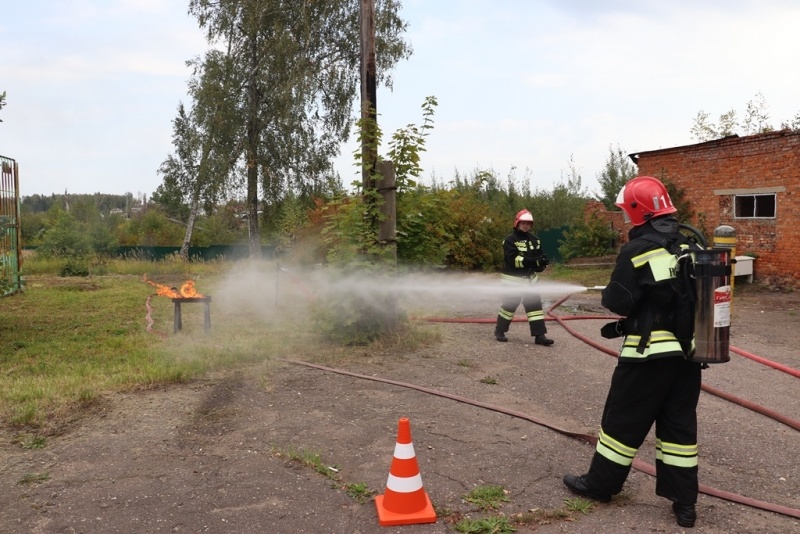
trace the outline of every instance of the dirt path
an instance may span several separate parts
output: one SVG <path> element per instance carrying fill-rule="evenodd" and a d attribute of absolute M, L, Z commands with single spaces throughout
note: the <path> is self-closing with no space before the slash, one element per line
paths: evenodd
<path fill-rule="evenodd" d="M 0 532 L 62 533 L 199 532 L 264 533 L 453 533 L 453 520 L 481 515 L 461 497 L 477 485 L 498 484 L 507 489 L 509 501 L 501 510 L 505 515 L 562 508 L 570 495 L 561 482 L 562 474 L 584 472 L 592 454 L 592 446 L 515 417 L 408 388 L 287 363 L 273 362 L 181 386 L 112 397 L 105 407 L 38 451 L 21 449 L 7 430 L 0 437 Z M 441 332 L 443 342 L 416 352 L 380 354 L 358 349 L 343 369 L 364 375 L 417 385 L 537 417 L 574 432 L 595 433 L 615 360 L 572 336 L 552 321 L 548 327 L 557 344 L 548 348 L 532 345 L 524 324 L 512 324 L 509 343 L 496 343 L 490 324 L 430 324 Z M 800 431 L 705 393 L 700 401 L 701 484 L 785 506 L 800 508 Z M 317 452 L 325 464 L 336 468 L 342 483 L 361 483 L 380 494 L 385 488 L 400 417 L 409 417 L 423 483 L 440 516 L 436 524 L 380 528 L 373 502 L 358 503 L 329 479 L 286 458 L 288 451 Z M 800 328 L 800 299 L 792 295 L 745 293 L 735 301 L 732 345 L 796 369 L 800 368 L 795 334 Z M 654 495 L 654 478 L 634 471 L 620 496 L 585 515 L 519 528 L 518 532 L 678 532 L 667 502 Z M 704 371 L 704 383 L 800 420 L 800 380 L 734 354 L 732 362 Z M 800 520 L 701 495 L 695 532 L 800 532 Z M 570 297 L 557 314 L 601 312 L 596 294 Z M 617 343 L 599 338 L 599 320 L 570 321 L 569 327 L 616 350 Z M 653 463 L 653 436 L 641 447 L 639 459 Z M 497 302 L 477 305 L 473 316 L 493 316 Z"/>

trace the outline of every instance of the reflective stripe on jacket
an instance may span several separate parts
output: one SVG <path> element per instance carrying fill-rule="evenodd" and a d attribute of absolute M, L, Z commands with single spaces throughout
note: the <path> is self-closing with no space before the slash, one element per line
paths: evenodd
<path fill-rule="evenodd" d="M 502 272 L 502 279 L 507 280 L 514 278 L 519 278 L 536 280 L 538 278 L 536 272 L 530 267 L 525 267 L 523 264 L 525 258 L 538 258 L 543 256 L 540 240 L 533 234 L 529 232 L 523 232 L 516 228 L 513 232 L 506 237 L 503 244 L 504 268 Z"/>
<path fill-rule="evenodd" d="M 609 283 L 602 293 L 602 305 L 614 313 L 626 318 L 624 324 L 626 333 L 619 355 L 620 361 L 640 362 L 662 357 L 685 356 L 678 340 L 670 330 L 675 294 L 671 282 L 675 277 L 677 262 L 676 256 L 650 239 L 641 238 L 648 233 L 657 231 L 646 222 L 644 226 L 633 228 L 629 234 L 631 240 L 621 248 Z M 677 220 L 674 228 L 677 234 Z"/>

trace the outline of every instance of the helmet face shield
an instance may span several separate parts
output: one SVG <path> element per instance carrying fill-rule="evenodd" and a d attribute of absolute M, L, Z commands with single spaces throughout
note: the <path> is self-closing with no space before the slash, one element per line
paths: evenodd
<path fill-rule="evenodd" d="M 627 225 L 631 223 L 631 218 L 628 213 L 627 209 L 625 207 L 625 194 L 627 183 L 619 192 L 615 201 L 615 205 L 621 208 L 622 210 L 624 221 Z"/>

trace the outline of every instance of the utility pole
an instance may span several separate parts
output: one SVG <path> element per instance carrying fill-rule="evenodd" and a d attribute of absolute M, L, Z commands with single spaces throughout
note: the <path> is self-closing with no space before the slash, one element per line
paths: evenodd
<path fill-rule="evenodd" d="M 365 194 L 374 191 L 375 185 L 373 177 L 377 160 L 377 140 L 376 129 L 377 123 L 375 33 L 374 6 L 374 0 L 360 0 L 361 93 L 362 145 L 361 149 L 362 157 L 362 187 Z"/>
<path fill-rule="evenodd" d="M 369 224 L 371 229 L 376 232 L 379 241 L 389 257 L 390 264 L 386 274 L 394 276 L 397 267 L 395 195 L 396 191 L 394 167 L 390 161 L 378 162 L 376 66 L 374 0 L 360 0 L 361 88 L 361 102 L 362 144 L 361 148 L 362 164 L 362 194 L 370 217 Z M 396 296 L 390 293 L 386 298 L 383 307 L 384 326 L 387 332 L 396 330 L 399 323 Z M 381 207 L 382 217 L 377 216 L 376 205 L 380 194 L 383 200 Z M 376 173 L 381 175 L 380 184 L 376 179 Z"/>

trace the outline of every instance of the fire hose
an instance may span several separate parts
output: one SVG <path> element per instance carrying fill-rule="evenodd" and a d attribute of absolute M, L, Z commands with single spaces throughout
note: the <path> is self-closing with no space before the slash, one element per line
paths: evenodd
<path fill-rule="evenodd" d="M 300 365 L 320 370 L 367 380 L 394 385 L 449 399 L 522 419 L 555 431 L 563 435 L 584 441 L 595 446 L 598 439 L 594 436 L 564 429 L 554 424 L 523 413 L 421 386 L 352 372 L 294 360 L 282 360 L 292 364 Z M 700 484 L 698 489 L 702 493 L 732 502 L 800 519 L 800 509 L 779 505 L 740 495 Z M 776 420 L 800 432 L 800 422 L 778 413 L 712 387 L 702 384 L 702 390 Z M 572 335 L 599 350 L 616 357 L 617 353 L 577 332 L 565 324 L 570 320 L 587 319 L 609 319 L 608 315 L 558 316 L 552 311 L 568 299 L 569 295 L 559 300 L 547 309 L 547 319 L 556 321 Z M 736 353 L 799 377 L 798 371 L 778 364 L 738 349 L 731 349 Z M 467 319 L 425 318 L 431 322 L 456 323 L 494 323 L 495 319 Z M 655 467 L 635 457 L 632 468 L 651 476 L 656 476 Z"/>

